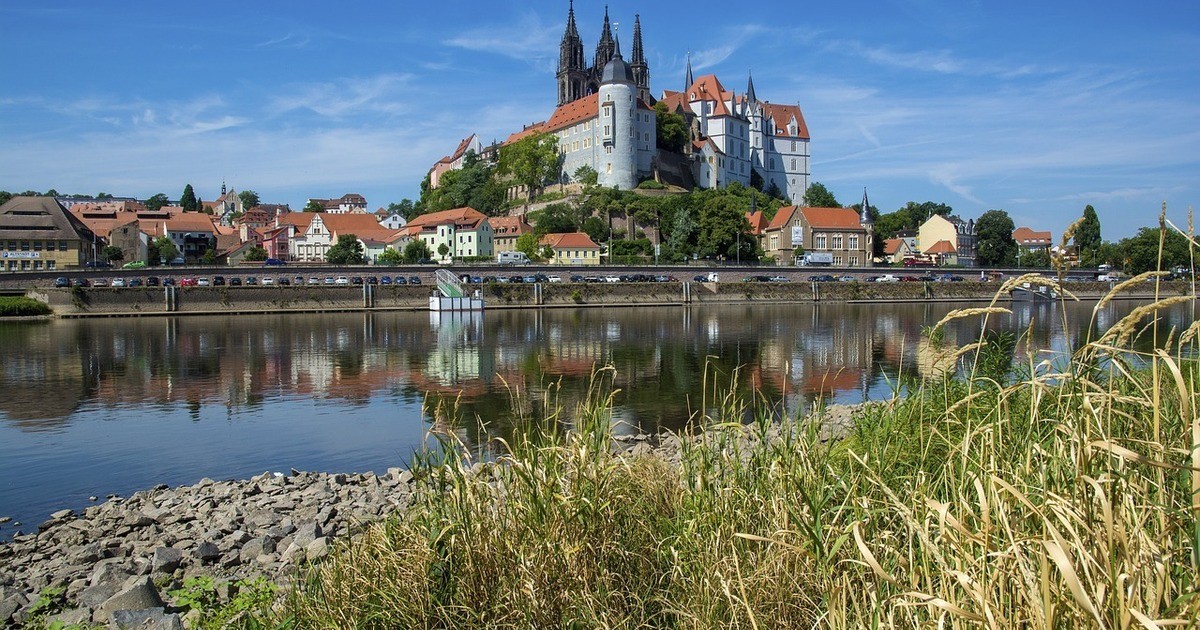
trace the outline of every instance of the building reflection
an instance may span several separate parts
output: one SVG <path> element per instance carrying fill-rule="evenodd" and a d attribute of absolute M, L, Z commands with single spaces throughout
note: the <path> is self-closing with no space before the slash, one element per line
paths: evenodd
<path fill-rule="evenodd" d="M 430 423 L 478 444 L 509 433 L 523 421 L 565 421 L 586 398 L 597 368 L 611 365 L 616 395 L 614 416 L 627 432 L 681 427 L 731 389 L 798 413 L 821 401 L 848 402 L 887 397 L 904 377 L 934 376 L 933 348 L 922 340 L 922 328 L 936 324 L 954 305 L 921 303 L 896 305 L 825 304 L 534 310 L 499 310 L 470 314 L 389 313 L 75 320 L 0 325 L 5 351 L 0 358 L 0 420 L 21 430 L 55 430 L 84 410 L 110 411 L 117 420 L 121 409 L 177 406 L 198 420 L 204 408 L 222 407 L 229 412 L 266 407 L 275 399 L 305 399 L 357 407 L 373 400 L 425 401 Z M 1068 355 L 1098 329 L 1114 324 L 1132 305 L 1109 304 L 1092 316 L 1091 303 L 1069 307 L 1065 325 L 1060 305 L 1015 304 L 1013 314 L 990 317 L 986 327 L 1007 330 L 1018 337 L 1014 359 L 1027 362 L 1026 347 L 1036 349 L 1033 361 Z M 984 327 L 979 318 L 957 320 L 946 326 L 947 347 L 956 348 L 978 340 Z M 1161 326 L 1190 326 L 1191 306 L 1163 312 Z"/>

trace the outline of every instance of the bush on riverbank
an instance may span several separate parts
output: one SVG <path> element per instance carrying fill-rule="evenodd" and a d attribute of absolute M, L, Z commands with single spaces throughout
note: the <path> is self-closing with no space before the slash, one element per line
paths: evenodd
<path fill-rule="evenodd" d="M 52 314 L 52 310 L 47 304 L 31 298 L 25 297 L 7 297 L 0 297 L 0 317 L 21 316 L 40 316 Z"/>
<path fill-rule="evenodd" d="M 664 438 L 664 447 L 649 453 L 613 455 L 610 374 L 599 372 L 590 396 L 570 413 L 547 399 L 550 422 L 518 435 L 495 464 L 472 464 L 471 455 L 448 444 L 444 455 L 415 464 L 420 492 L 409 510 L 373 527 L 317 567 L 287 601 L 284 614 L 301 627 L 836 627 L 964 625 L 1056 627 L 1118 627 L 1200 617 L 1200 428 L 1196 352 L 1200 323 L 1172 337 L 1173 353 L 1139 353 L 1128 348 L 1136 334 L 1168 334 L 1139 328 L 1155 307 L 1141 307 L 1077 353 L 1065 368 L 1034 359 L 1014 372 L 996 368 L 988 338 L 978 347 L 944 349 L 950 361 L 967 361 L 966 373 L 917 383 L 902 399 L 863 408 L 848 438 L 822 442 L 818 420 L 773 420 L 781 413 L 775 404 L 727 395 L 700 401 L 696 438 Z M 929 333 L 936 351 L 939 328 L 991 315 L 984 309 L 955 312 Z"/>

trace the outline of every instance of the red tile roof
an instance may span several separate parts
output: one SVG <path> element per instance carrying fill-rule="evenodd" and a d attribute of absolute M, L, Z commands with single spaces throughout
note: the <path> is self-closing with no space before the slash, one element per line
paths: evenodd
<path fill-rule="evenodd" d="M 452 223 L 458 228 L 475 229 L 483 221 L 487 220 L 486 215 L 470 207 L 464 207 L 421 215 L 408 222 L 407 228 L 427 228 L 431 229 L 437 226 Z"/>
<path fill-rule="evenodd" d="M 586 233 L 578 232 L 573 233 L 567 233 L 547 234 L 541 238 L 540 244 L 544 246 L 549 246 L 553 249 L 599 249 L 599 247 Z"/>
<path fill-rule="evenodd" d="M 756 210 L 754 213 L 748 212 L 745 214 L 750 227 L 750 234 L 761 234 L 764 230 L 764 218 L 761 210 Z"/>
<path fill-rule="evenodd" d="M 900 248 L 903 243 L 903 239 L 895 238 L 890 239 L 885 239 L 884 253 L 888 255 L 893 255 L 899 252 Z"/>
<path fill-rule="evenodd" d="M 796 206 L 787 206 L 779 209 L 774 216 L 765 230 L 780 230 L 791 221 L 796 210 Z"/>
<path fill-rule="evenodd" d="M 540 126 L 540 131 L 551 132 L 594 118 L 598 117 L 598 94 L 592 94 L 560 106 L 556 109 L 548 120 Z"/>
<path fill-rule="evenodd" d="M 214 234 L 218 233 L 214 226 L 211 216 L 203 213 L 182 213 L 172 217 L 166 221 L 166 228 L 171 231 L 177 232 L 184 231 L 209 232 Z"/>
<path fill-rule="evenodd" d="M 1013 231 L 1012 235 L 1015 241 L 1022 243 L 1028 242 L 1049 244 L 1052 240 L 1052 235 L 1050 231 L 1035 231 L 1030 228 L 1022 226 Z"/>
<path fill-rule="evenodd" d="M 519 236 L 531 232 L 532 228 L 521 216 L 506 216 L 504 217 L 492 217 L 488 219 L 491 226 L 496 237 Z"/>
<path fill-rule="evenodd" d="M 956 253 L 956 249 L 950 241 L 946 240 L 941 240 L 936 243 L 924 251 L 925 254 L 951 254 Z"/>
<path fill-rule="evenodd" d="M 809 139 L 810 135 L 802 112 L 797 105 L 779 105 L 763 102 L 764 111 L 766 115 L 774 120 L 777 136 L 790 137 L 787 131 L 787 126 L 793 116 L 797 123 L 797 133 L 794 137 L 801 139 Z"/>
<path fill-rule="evenodd" d="M 859 213 L 852 208 L 819 208 L 805 207 L 800 209 L 806 220 L 812 227 L 819 228 L 852 229 L 862 229 Z"/>

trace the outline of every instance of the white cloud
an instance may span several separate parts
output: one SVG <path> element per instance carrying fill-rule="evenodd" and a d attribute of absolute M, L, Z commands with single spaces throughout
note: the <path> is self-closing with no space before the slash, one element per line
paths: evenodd
<path fill-rule="evenodd" d="M 556 59 L 552 59 L 550 55 L 557 55 L 558 44 L 564 24 L 546 24 L 539 14 L 526 11 L 513 23 L 505 25 L 500 24 L 464 31 L 443 42 L 447 46 L 508 57 L 533 64 L 541 69 L 553 69 Z"/>
<path fill-rule="evenodd" d="M 299 49 L 308 46 L 312 40 L 310 36 L 306 35 L 299 35 L 289 32 L 288 34 L 261 42 L 255 45 L 256 48 L 261 48 L 282 47 Z"/>
<path fill-rule="evenodd" d="M 384 74 L 368 77 L 354 77 L 288 87 L 281 90 L 285 93 L 271 100 L 267 109 L 275 115 L 305 109 L 331 119 L 340 119 L 364 113 L 398 114 L 410 109 L 405 99 L 413 97 L 405 92 L 413 75 L 401 74 Z"/>

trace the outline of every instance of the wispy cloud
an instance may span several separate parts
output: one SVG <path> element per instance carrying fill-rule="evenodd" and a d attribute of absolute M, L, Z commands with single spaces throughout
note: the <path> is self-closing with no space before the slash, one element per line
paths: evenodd
<path fill-rule="evenodd" d="M 721 36 L 712 39 L 722 43 L 718 46 L 692 51 L 691 60 L 694 70 L 702 70 L 711 68 L 724 62 L 749 41 L 767 31 L 766 27 L 757 24 L 727 25 Z"/>
<path fill-rule="evenodd" d="M 307 46 L 312 41 L 310 36 L 306 35 L 300 35 L 293 33 L 274 38 L 255 44 L 255 48 L 261 48 L 282 47 L 299 49 Z"/>
<path fill-rule="evenodd" d="M 412 79 L 412 74 L 384 74 L 368 77 L 353 77 L 330 81 L 293 86 L 283 89 L 284 94 L 271 100 L 268 110 L 275 115 L 305 109 L 327 118 L 340 119 L 361 113 L 394 114 L 404 112 L 409 108 L 404 91 Z"/>
<path fill-rule="evenodd" d="M 562 23 L 546 23 L 538 13 L 526 11 L 513 22 L 463 31 L 444 41 L 447 46 L 508 57 L 540 66 L 551 67 L 553 63 L 552 56 L 557 54 L 558 48 L 557 44 L 564 27 Z"/>

